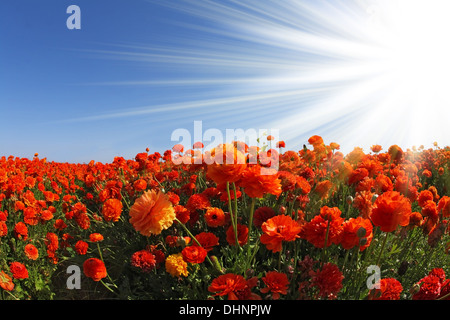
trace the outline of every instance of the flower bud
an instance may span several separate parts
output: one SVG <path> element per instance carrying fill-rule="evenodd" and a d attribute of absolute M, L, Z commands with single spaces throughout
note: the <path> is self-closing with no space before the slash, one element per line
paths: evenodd
<path fill-rule="evenodd" d="M 364 227 L 360 227 L 357 231 L 357 234 L 358 238 L 362 238 L 366 236 L 366 229 Z"/>
<path fill-rule="evenodd" d="M 379 194 L 374 194 L 372 197 L 372 203 L 375 203 L 376 199 L 377 201 L 378 195 Z"/>
<path fill-rule="evenodd" d="M 363 246 L 366 245 L 368 240 L 366 239 L 368 238 L 361 238 L 359 241 L 359 246 Z"/>
<path fill-rule="evenodd" d="M 410 291 L 411 295 L 413 295 L 420 291 L 420 285 L 417 283 L 413 285 L 409 291 Z"/>
<path fill-rule="evenodd" d="M 347 204 L 351 205 L 353 203 L 354 199 L 352 196 L 348 196 L 346 199 Z"/>

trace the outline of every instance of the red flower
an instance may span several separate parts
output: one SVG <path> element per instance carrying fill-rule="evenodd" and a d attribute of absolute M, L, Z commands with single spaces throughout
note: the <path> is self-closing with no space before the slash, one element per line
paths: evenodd
<path fill-rule="evenodd" d="M 281 251 L 282 247 L 282 241 L 293 241 L 299 237 L 298 235 L 302 228 L 300 224 L 289 216 L 285 215 L 277 215 L 263 223 L 261 228 L 264 233 L 260 238 L 261 243 L 265 244 L 267 249 L 272 251 L 277 252 Z"/>
<path fill-rule="evenodd" d="M 0 221 L 0 237 L 6 236 L 8 231 L 8 229 L 6 223 L 4 221 Z"/>
<path fill-rule="evenodd" d="M 400 300 L 400 295 L 403 290 L 401 283 L 397 280 L 393 278 L 384 278 L 386 279 L 381 279 L 379 284 L 381 288 L 377 289 L 372 289 L 369 293 L 369 300 Z"/>
<path fill-rule="evenodd" d="M 338 267 L 334 264 L 330 263 L 325 263 L 321 270 L 315 272 L 313 271 L 310 272 L 312 277 L 311 281 L 311 285 L 319 290 L 319 296 L 330 299 L 336 299 L 339 292 L 342 288 L 342 281 L 344 277 Z"/>
<path fill-rule="evenodd" d="M 399 226 L 407 226 L 409 223 L 409 218 L 411 214 L 411 204 L 409 200 L 398 192 L 396 191 L 388 191 L 379 196 L 376 200 L 373 207 L 370 217 L 375 226 L 379 226 L 382 231 L 387 232 L 392 232 Z"/>
<path fill-rule="evenodd" d="M 88 277 L 95 281 L 99 281 L 107 276 L 107 271 L 105 266 L 102 260 L 95 258 L 89 258 L 84 262 L 83 267 L 84 274 Z"/>
<path fill-rule="evenodd" d="M 222 275 L 214 279 L 208 288 L 208 292 L 215 293 L 214 296 L 226 296 L 230 300 L 258 300 L 261 298 L 255 294 L 251 293 L 251 288 L 255 286 L 257 279 L 253 278 L 246 280 L 243 276 L 230 273 Z"/>
<path fill-rule="evenodd" d="M 242 246 L 246 244 L 248 240 L 248 228 L 247 226 L 238 224 L 237 226 L 237 230 L 238 242 L 240 246 Z M 227 231 L 226 234 L 226 239 L 228 243 L 232 246 L 236 245 L 236 239 L 233 226 L 230 226 Z"/>
<path fill-rule="evenodd" d="M 194 195 L 190 196 L 186 204 L 186 208 L 191 211 L 198 210 L 203 210 L 208 208 L 211 207 L 209 200 L 205 195 L 201 194 L 192 194 Z"/>
<path fill-rule="evenodd" d="M 422 190 L 419 195 L 417 200 L 420 207 L 426 206 L 425 205 L 427 201 L 432 201 L 434 200 L 434 196 L 431 191 L 427 190 Z"/>
<path fill-rule="evenodd" d="M 261 289 L 261 292 L 264 293 L 272 292 L 272 298 L 277 301 L 280 297 L 280 294 L 286 295 L 289 284 L 289 280 L 286 274 L 274 271 L 266 272 L 266 276 L 262 278 L 263 281 L 267 287 Z"/>
<path fill-rule="evenodd" d="M 190 211 L 183 206 L 181 205 L 176 205 L 174 208 L 176 216 L 176 217 L 181 223 L 185 224 L 189 221 L 190 217 Z"/>
<path fill-rule="evenodd" d="M 24 264 L 23 264 L 19 262 L 12 262 L 10 265 L 10 270 L 13 275 L 14 278 L 17 279 L 24 279 L 28 278 L 28 271 Z"/>
<path fill-rule="evenodd" d="M 212 233 L 210 232 L 202 232 L 195 236 L 195 238 L 207 252 L 212 251 L 213 247 L 219 244 L 219 238 Z M 197 245 L 196 241 L 193 241 L 191 245 L 196 246 Z"/>
<path fill-rule="evenodd" d="M 88 243 L 82 240 L 78 240 L 80 241 L 77 241 L 74 247 L 75 251 L 80 255 L 85 255 L 87 252 L 88 247 Z"/>
<path fill-rule="evenodd" d="M 332 208 L 325 206 L 320 209 L 320 214 L 315 216 L 314 218 L 303 226 L 302 232 L 301 236 L 308 241 L 318 248 L 328 247 L 332 244 L 339 244 L 341 240 L 342 236 L 344 218 L 340 217 L 341 211 L 337 208 Z M 325 239 L 327 240 L 325 245 Z"/>
<path fill-rule="evenodd" d="M 275 216 L 275 211 L 270 207 L 260 207 L 255 210 L 253 220 L 253 224 L 257 227 L 261 227 L 263 223 L 267 221 L 269 219 Z"/>
<path fill-rule="evenodd" d="M 140 268 L 142 271 L 147 273 L 152 271 L 155 267 L 157 262 L 156 259 L 155 255 L 154 255 L 148 250 L 143 249 L 145 250 L 136 251 L 131 257 L 131 265 L 135 267 Z"/>
<path fill-rule="evenodd" d="M 59 247 L 59 241 L 58 237 L 55 233 L 51 232 L 48 232 L 46 236 L 45 243 L 49 251 L 56 251 Z"/>
<path fill-rule="evenodd" d="M 190 247 L 185 247 L 182 251 L 183 260 L 190 263 L 194 264 L 198 264 L 203 263 L 207 255 L 207 251 L 202 247 L 198 246 L 188 246 Z"/>

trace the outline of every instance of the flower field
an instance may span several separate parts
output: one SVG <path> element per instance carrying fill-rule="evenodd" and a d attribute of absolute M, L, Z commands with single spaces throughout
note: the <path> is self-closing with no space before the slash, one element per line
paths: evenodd
<path fill-rule="evenodd" d="M 450 147 L 401 149 L 397 144 L 384 149 L 376 144 L 367 152 L 357 147 L 345 156 L 337 143 L 327 143 L 319 136 L 312 136 L 301 151 L 286 150 L 282 140 L 276 143 L 269 138 L 262 147 L 257 147 L 238 142 L 218 146 L 204 153 L 199 142 L 186 151 L 178 144 L 163 154 L 143 152 L 130 159 L 117 157 L 110 163 L 91 162 L 84 164 L 50 162 L 36 155 L 32 158 L 0 157 L 0 290 L 2 299 L 11 300 L 45 299 L 198 300 L 329 300 L 423 300 L 450 299 Z M 227 161 L 206 161 L 213 158 Z"/>

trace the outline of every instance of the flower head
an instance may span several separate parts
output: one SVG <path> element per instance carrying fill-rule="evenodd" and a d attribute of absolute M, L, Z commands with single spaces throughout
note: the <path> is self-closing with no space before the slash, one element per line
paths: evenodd
<path fill-rule="evenodd" d="M 261 243 L 265 244 L 267 249 L 272 251 L 277 252 L 281 251 L 283 241 L 293 241 L 298 238 L 302 227 L 297 221 L 293 220 L 290 216 L 284 215 L 278 215 L 269 219 L 263 223 L 261 228 L 264 233 L 260 238 Z"/>
<path fill-rule="evenodd" d="M 370 218 L 375 226 L 379 226 L 382 231 L 387 232 L 392 232 L 399 226 L 406 226 L 409 224 L 409 220 L 411 213 L 411 204 L 408 198 L 405 197 L 397 191 L 388 191 L 378 197 L 375 202 L 371 213 Z"/>
<path fill-rule="evenodd" d="M 102 212 L 103 218 L 104 216 L 105 221 L 110 221 L 117 222 L 121 216 L 123 205 L 121 201 L 117 199 L 107 199 L 103 205 Z"/>
<path fill-rule="evenodd" d="M 176 254 L 169 255 L 166 259 L 165 266 L 167 272 L 174 277 L 179 277 L 183 276 L 186 277 L 188 276 L 187 263 L 184 261 L 183 256 L 180 252 Z"/>
<path fill-rule="evenodd" d="M 25 254 L 29 260 L 35 260 L 39 257 L 39 253 L 37 248 L 32 244 L 27 244 L 24 248 Z"/>
<path fill-rule="evenodd" d="M 265 283 L 266 287 L 261 289 L 261 292 L 264 293 L 272 292 L 272 296 L 274 300 L 278 300 L 280 298 L 280 294 L 286 295 L 289 284 L 288 278 L 286 274 L 274 271 L 266 272 L 266 276 L 262 278 L 263 282 Z"/>
<path fill-rule="evenodd" d="M 107 276 L 107 271 L 105 265 L 102 260 L 101 260 L 97 258 L 88 258 L 83 264 L 83 271 L 85 275 L 95 281 L 99 281 Z"/>
<path fill-rule="evenodd" d="M 400 295 L 403 290 L 403 288 L 400 282 L 394 278 L 385 278 L 381 279 L 379 285 L 380 285 L 379 289 L 372 289 L 369 293 L 369 300 L 400 300 Z"/>
<path fill-rule="evenodd" d="M 24 279 L 28 278 L 28 271 L 24 264 L 21 263 L 16 261 L 17 262 L 12 262 L 10 265 L 10 270 L 13 275 L 14 278 L 17 279 Z"/>
<path fill-rule="evenodd" d="M 338 266 L 332 263 L 326 263 L 320 270 L 315 272 L 311 270 L 311 275 L 312 277 L 311 281 L 311 285 L 319 290 L 319 296 L 330 299 L 336 299 L 339 292 L 342 288 L 342 281 L 344 277 L 338 267 Z"/>
<path fill-rule="evenodd" d="M 229 274 L 221 275 L 214 279 L 208 289 L 209 292 L 214 293 L 214 296 L 226 296 L 230 300 L 258 300 L 261 298 L 259 296 L 251 292 L 251 288 L 256 285 L 256 278 L 252 278 L 247 281 L 243 276 L 231 273 L 227 273 Z"/>
<path fill-rule="evenodd" d="M 172 225 L 176 215 L 175 211 L 171 203 L 165 194 L 160 191 L 150 190 L 152 191 L 147 191 L 139 198 L 134 203 L 129 212 L 130 218 L 129 220 L 135 229 L 145 236 L 156 235 L 160 234 L 163 230 L 168 228 Z"/>

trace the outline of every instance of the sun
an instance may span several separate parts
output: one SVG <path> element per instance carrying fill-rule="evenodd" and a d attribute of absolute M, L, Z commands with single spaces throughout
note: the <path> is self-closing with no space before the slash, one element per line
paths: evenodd
<path fill-rule="evenodd" d="M 450 1 L 442 0 L 423 1 L 419 0 L 401 0 L 397 1 L 380 1 L 374 12 L 376 16 L 367 30 L 367 34 L 371 37 L 379 50 L 374 62 L 379 64 L 380 72 L 383 72 L 381 79 L 389 85 L 385 92 L 391 98 L 395 97 L 396 106 L 391 104 L 392 110 L 403 112 L 405 120 L 410 119 L 410 123 L 406 122 L 402 125 L 411 127 L 408 134 L 418 140 L 428 139 L 427 143 L 432 142 L 434 132 L 438 130 L 446 130 L 446 119 L 450 119 L 450 43 L 449 39 L 450 23 L 448 16 L 450 9 Z"/>

